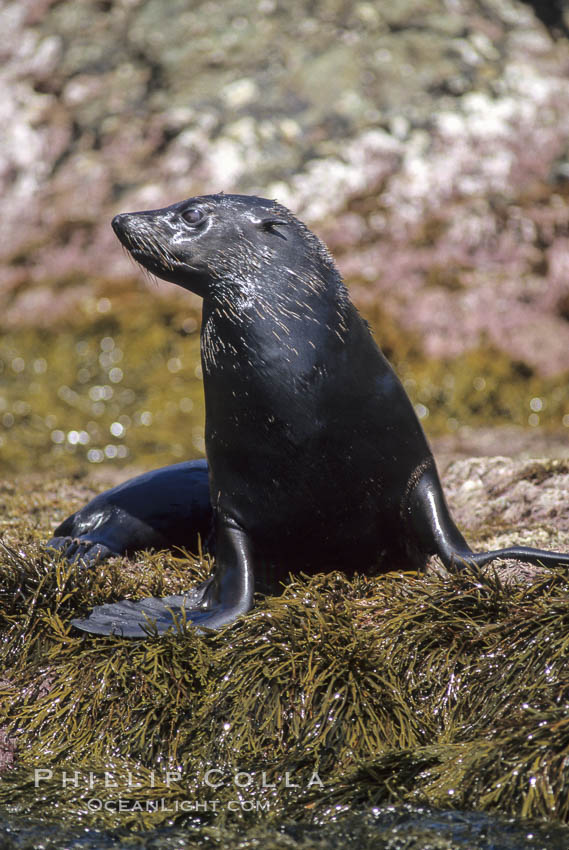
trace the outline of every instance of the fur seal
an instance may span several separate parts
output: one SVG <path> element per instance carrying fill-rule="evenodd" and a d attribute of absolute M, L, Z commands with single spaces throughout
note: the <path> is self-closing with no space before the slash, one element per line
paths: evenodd
<path fill-rule="evenodd" d="M 206 443 L 211 501 L 204 497 L 203 481 L 181 483 L 192 466 L 178 465 L 140 477 L 98 497 L 59 527 L 57 545 L 69 557 L 91 557 L 164 542 L 189 545 L 211 511 L 215 528 L 216 567 L 212 578 L 185 596 L 120 602 L 95 608 L 89 617 L 72 621 L 84 631 L 141 638 L 151 630 L 166 631 L 181 617 L 199 628 L 218 629 L 252 608 L 254 589 L 275 587 L 290 571 L 420 568 L 435 553 L 448 568 L 462 563 L 481 566 L 499 557 L 550 565 L 569 565 L 569 555 L 519 547 L 474 554 L 450 517 L 430 448 L 408 396 L 351 301 L 330 253 L 321 241 L 285 207 L 260 197 L 221 194 L 195 197 L 161 209 L 117 215 L 113 221 L 114 232 L 136 261 L 152 273 L 203 297 L 201 349 L 206 409 Z"/>

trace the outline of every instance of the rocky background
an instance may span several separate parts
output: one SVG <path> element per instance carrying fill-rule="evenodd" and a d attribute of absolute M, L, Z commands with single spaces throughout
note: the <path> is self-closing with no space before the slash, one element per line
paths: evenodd
<path fill-rule="evenodd" d="M 393 3 L 332 0 L 180 0 L 3 0 L 0 5 L 0 321 L 4 342 L 0 357 L 6 393 L 0 407 L 6 429 L 25 423 L 34 412 L 25 391 L 52 367 L 50 335 L 97 327 L 111 370 L 113 341 L 101 323 L 133 311 L 133 292 L 140 291 L 140 274 L 120 250 L 108 223 L 115 212 L 162 205 L 204 191 L 249 192 L 277 198 L 304 219 L 330 245 L 357 303 L 398 368 L 427 428 L 436 434 L 487 421 L 569 432 L 569 15 L 565 0 L 399 0 Z M 164 284 L 142 294 L 181 333 L 195 333 L 197 304 Z M 49 425 L 33 426 L 60 435 L 63 415 L 55 411 Z M 37 342 L 30 356 L 17 348 L 23 338 Z M 104 403 L 104 380 L 96 378 L 101 397 L 90 401 Z M 92 446 L 97 440 L 95 426 L 85 429 Z"/>

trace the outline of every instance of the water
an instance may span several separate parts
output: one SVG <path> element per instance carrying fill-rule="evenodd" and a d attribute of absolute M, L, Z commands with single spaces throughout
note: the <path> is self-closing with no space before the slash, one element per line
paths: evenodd
<path fill-rule="evenodd" d="M 197 823 L 164 826 L 148 831 L 110 830 L 82 827 L 62 826 L 37 819 L 24 818 L 8 813 L 1 813 L 0 850 L 105 850 L 124 846 L 132 850 L 184 850 L 188 848 L 239 848 L 245 850 L 262 847 L 266 850 L 342 848 L 353 846 L 365 850 L 490 850 L 566 850 L 569 845 L 569 827 L 492 816 L 484 813 L 453 811 L 441 811 L 420 807 L 403 806 L 376 808 L 341 814 L 335 821 L 321 825 L 304 822 L 275 824 L 263 821 L 247 826 L 201 826 Z"/>

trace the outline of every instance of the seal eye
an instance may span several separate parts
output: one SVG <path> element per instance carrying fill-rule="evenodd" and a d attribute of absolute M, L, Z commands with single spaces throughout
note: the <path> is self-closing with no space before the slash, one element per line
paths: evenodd
<path fill-rule="evenodd" d="M 190 208 L 186 210 L 180 214 L 187 224 L 194 225 L 201 223 L 204 218 L 204 214 L 202 210 L 198 208 Z"/>

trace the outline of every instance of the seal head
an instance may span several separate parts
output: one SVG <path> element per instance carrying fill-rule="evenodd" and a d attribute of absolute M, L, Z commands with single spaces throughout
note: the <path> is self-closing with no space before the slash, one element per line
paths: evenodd
<path fill-rule="evenodd" d="M 258 197 L 219 194 L 194 198 L 160 209 L 118 215 L 113 219 L 112 226 L 121 243 L 144 268 L 163 279 L 179 285 L 203 297 L 224 297 L 231 284 L 242 290 L 247 280 L 257 281 L 261 267 L 275 261 L 292 266 L 297 265 L 299 255 L 305 256 L 307 242 L 326 268 L 334 268 L 333 259 L 323 244 L 284 207 L 275 202 Z"/>

